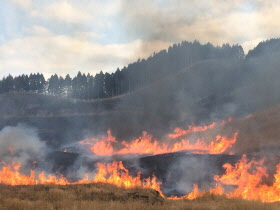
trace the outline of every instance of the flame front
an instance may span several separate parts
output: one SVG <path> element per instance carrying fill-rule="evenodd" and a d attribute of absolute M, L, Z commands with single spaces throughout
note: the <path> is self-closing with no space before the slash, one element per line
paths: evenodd
<path fill-rule="evenodd" d="M 1 184 L 12 185 L 25 185 L 46 184 L 54 184 L 65 185 L 70 183 L 66 180 L 66 178 L 61 175 L 60 175 L 58 179 L 56 176 L 51 175 L 45 176 L 45 172 L 41 172 L 36 180 L 35 176 L 35 172 L 34 170 L 30 170 L 30 175 L 25 175 L 20 172 L 21 164 L 20 162 L 13 161 L 10 165 L 3 163 L 4 165 L 1 170 L 0 173 L 0 182 Z"/>
<path fill-rule="evenodd" d="M 97 183 L 101 182 L 102 183 L 106 183 L 113 184 L 119 187 L 132 188 L 137 187 L 146 188 L 150 188 L 158 191 L 163 197 L 163 194 L 160 189 L 161 183 L 157 182 L 157 178 L 154 176 L 145 179 L 141 179 L 141 172 L 138 172 L 136 176 L 134 177 L 130 175 L 128 169 L 126 169 L 121 161 L 117 161 L 119 162 L 114 162 L 110 164 L 106 164 L 98 163 L 98 168 L 97 172 L 92 181 L 92 182 Z"/>
<path fill-rule="evenodd" d="M 280 164 L 277 165 L 275 174 L 274 175 L 274 181 L 272 185 L 267 185 L 262 182 L 262 178 L 268 176 L 265 167 L 263 166 L 264 160 L 257 161 L 253 160 L 249 162 L 244 154 L 242 159 L 234 165 L 228 164 L 224 164 L 225 174 L 218 176 L 214 176 L 214 180 L 217 182 L 216 187 L 207 191 L 199 191 L 199 187 L 195 183 L 193 191 L 184 196 L 180 197 L 172 196 L 167 198 L 172 200 L 185 199 L 189 199 L 191 200 L 202 196 L 208 193 L 218 195 L 224 194 L 229 198 L 240 198 L 250 200 L 258 200 L 264 202 L 275 202 L 280 201 Z M 124 166 L 122 162 L 113 162 L 108 164 L 98 163 L 97 166 L 97 172 L 92 180 L 90 180 L 87 175 L 82 179 L 76 182 L 70 182 L 60 174 L 58 178 L 52 175 L 45 175 L 45 172 L 41 172 L 36 176 L 35 170 L 30 170 L 30 175 L 25 175 L 20 172 L 20 168 L 21 166 L 19 162 L 14 162 L 10 165 L 5 164 L 0 172 L 0 183 L 8 185 L 25 185 L 48 184 L 66 185 L 73 184 L 103 183 L 107 183 L 115 185 L 119 187 L 130 188 L 137 187 L 146 188 L 150 188 L 158 191 L 163 198 L 164 196 L 161 190 L 161 182 L 158 182 L 156 176 L 154 176 L 144 179 L 141 178 L 141 172 L 138 172 L 136 176 L 132 176 Z M 230 192 L 226 192 L 222 185 L 234 185 L 235 189 Z"/>
<path fill-rule="evenodd" d="M 197 126 L 194 125 L 188 126 L 189 127 L 185 130 L 180 128 L 176 128 L 174 129 L 174 133 L 170 134 L 167 135 L 171 138 L 177 138 L 190 133 L 196 132 L 200 132 L 208 130 L 213 128 L 217 126 L 217 123 L 215 122 L 213 122 L 209 125 Z"/>
<path fill-rule="evenodd" d="M 107 136 L 108 137 L 104 136 L 100 139 L 93 138 L 89 139 L 86 139 L 82 141 L 80 141 L 80 145 L 81 144 L 89 145 L 90 149 L 91 152 L 97 155 L 102 156 L 109 156 L 113 155 L 113 148 L 112 143 L 117 141 L 116 140 L 115 137 L 112 136 L 110 130 L 107 131 Z"/>
<path fill-rule="evenodd" d="M 93 153 L 100 156 L 122 155 L 129 154 L 137 154 L 141 155 L 146 154 L 150 154 L 154 155 L 159 154 L 169 153 L 187 150 L 191 151 L 194 153 L 199 153 L 218 154 L 223 153 L 230 149 L 236 141 L 238 133 L 234 133 L 232 137 L 230 138 L 221 135 L 217 135 L 216 138 L 208 143 L 205 139 L 197 139 L 194 143 L 187 139 L 183 139 L 174 142 L 170 141 L 167 143 L 163 143 L 155 139 L 144 131 L 142 136 L 130 142 L 124 141 L 120 142 L 122 144 L 117 146 L 121 149 L 114 149 L 113 144 L 119 144 L 112 135 L 110 131 L 108 131 L 108 136 L 104 138 L 104 136 L 99 139 L 87 139 L 79 142 L 82 144 L 89 145 L 89 150 Z"/>
<path fill-rule="evenodd" d="M 168 198 L 173 200 L 184 199 L 194 199 L 202 196 L 208 193 L 216 195 L 220 195 L 225 194 L 229 198 L 239 198 L 249 200 L 256 200 L 268 203 L 280 201 L 280 163 L 276 167 L 277 169 L 274 175 L 274 181 L 272 185 L 267 185 L 263 183 L 262 178 L 268 176 L 266 169 L 263 165 L 264 159 L 257 161 L 254 160 L 248 161 L 246 155 L 243 155 L 242 159 L 238 161 L 235 165 L 232 165 L 227 163 L 222 166 L 226 169 L 225 174 L 218 176 L 219 175 L 214 176 L 214 179 L 217 183 L 216 187 L 207 191 L 199 191 L 198 185 L 194 185 L 193 191 L 186 195 L 181 197 L 176 197 L 172 196 Z M 236 188 L 231 192 L 226 193 L 222 185 L 232 185 Z"/>
<path fill-rule="evenodd" d="M 276 167 L 276 172 L 274 175 L 274 183 L 269 186 L 263 183 L 262 179 L 269 176 L 266 169 L 263 165 L 264 160 L 256 161 L 255 160 L 249 161 L 247 160 L 246 155 L 243 155 L 242 159 L 235 165 L 226 164 L 223 166 L 226 170 L 225 174 L 221 176 L 215 176 L 214 179 L 219 182 L 225 185 L 233 185 L 237 186 L 235 190 L 226 195 L 230 198 L 235 198 L 235 197 L 244 199 L 253 200 L 259 200 L 263 202 L 273 202 L 280 201 L 280 163 Z M 253 172 L 248 172 L 253 169 Z"/>
<path fill-rule="evenodd" d="M 104 156 L 131 154 L 156 154 L 169 153 L 187 150 L 197 153 L 219 154 L 229 152 L 229 150 L 236 141 L 238 133 L 234 133 L 231 138 L 219 135 L 213 140 L 207 142 L 203 137 L 194 142 L 183 138 L 179 140 L 177 138 L 190 133 L 197 132 L 201 132 L 218 127 L 216 122 L 206 126 L 192 126 L 185 130 L 174 130 L 174 134 L 166 135 L 170 138 L 175 140 L 164 142 L 158 141 L 144 131 L 142 136 L 130 142 L 123 141 L 120 143 L 112 136 L 110 131 L 107 132 L 107 136 L 102 137 L 99 139 L 87 139 L 80 142 L 82 144 L 88 145 L 91 152 L 97 155 Z M 275 202 L 280 201 L 280 162 L 276 167 L 276 171 L 274 175 L 274 182 L 269 185 L 265 184 L 263 179 L 270 177 L 264 165 L 265 159 L 249 161 L 244 154 L 241 159 L 234 165 L 227 163 L 223 165 L 225 172 L 223 175 L 214 175 L 213 180 L 216 184 L 216 188 L 200 191 L 198 185 L 194 183 L 193 191 L 181 197 L 172 196 L 167 198 L 172 200 L 185 199 L 194 199 L 202 196 L 208 193 L 216 195 L 225 195 L 229 198 L 240 198 L 250 200 L 256 200 L 264 202 Z M 10 164 L 2 163 L 2 170 L 0 170 L 0 184 L 13 185 L 25 185 L 48 184 L 64 185 L 75 184 L 102 183 L 107 183 L 115 185 L 119 187 L 130 188 L 138 187 L 145 188 L 150 188 L 158 191 L 163 198 L 164 196 L 161 187 L 162 182 L 158 182 L 156 176 L 147 178 L 143 178 L 140 171 L 134 177 L 130 174 L 128 169 L 124 167 L 123 162 L 101 163 L 97 163 L 97 167 L 95 176 L 91 180 L 86 173 L 84 178 L 75 182 L 70 182 L 63 176 L 46 175 L 44 171 L 37 173 L 34 169 L 29 171 L 29 175 L 21 174 L 21 163 L 15 161 Z M 14 151 L 12 147 L 9 147 L 10 156 L 14 156 Z M 226 121 L 222 121 L 219 125 L 223 125 L 231 121 L 231 118 Z M 225 186 L 231 186 L 233 190 L 227 191 Z M 32 166 L 36 167 L 37 162 L 35 160 Z"/>
<path fill-rule="evenodd" d="M 188 126 L 188 128 L 186 129 L 176 128 L 174 129 L 174 133 L 170 134 L 168 134 L 168 137 L 172 138 L 172 139 L 180 137 L 186 135 L 190 133 L 201 132 L 209 130 L 219 126 L 222 126 L 232 121 L 232 117 L 230 117 L 226 120 L 224 120 L 220 123 L 212 122 L 211 124 L 207 125 L 197 126 L 193 124 L 193 125 Z"/>
<path fill-rule="evenodd" d="M 138 172 L 136 176 L 134 177 L 130 175 L 128 169 L 126 169 L 121 161 L 116 161 L 108 164 L 98 163 L 97 166 L 97 172 L 92 180 L 89 180 L 87 173 L 84 178 L 76 182 L 69 182 L 65 177 L 61 175 L 57 178 L 56 176 L 50 175 L 46 176 L 44 171 L 35 176 L 35 171 L 30 169 L 30 175 L 25 175 L 20 172 L 21 164 L 18 162 L 14 162 L 10 165 L 4 164 L 0 173 L 0 183 L 3 184 L 15 186 L 16 185 L 26 185 L 49 184 L 61 185 L 78 184 L 101 183 L 107 183 L 115 185 L 119 187 L 130 188 L 138 187 L 145 188 L 150 188 L 156 190 L 163 196 L 160 187 L 162 182 L 158 182 L 156 177 L 154 176 L 145 179 L 141 179 L 141 172 Z"/>

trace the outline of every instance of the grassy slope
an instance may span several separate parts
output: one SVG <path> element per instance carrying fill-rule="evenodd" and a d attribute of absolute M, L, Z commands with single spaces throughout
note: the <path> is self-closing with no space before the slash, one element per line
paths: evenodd
<path fill-rule="evenodd" d="M 250 118 L 243 120 L 234 120 L 223 127 L 220 133 L 226 135 L 235 131 L 240 131 L 237 140 L 233 148 L 235 152 L 240 154 L 252 152 L 265 151 L 266 149 L 273 150 L 274 153 L 279 153 L 279 148 L 280 146 L 279 142 L 280 136 L 279 128 L 280 120 L 280 105 L 277 105 L 255 113 Z M 50 116 L 48 121 L 53 125 L 57 125 L 54 123 L 63 123 L 64 121 L 58 117 L 54 118 Z M 94 118 L 87 115 L 87 116 L 81 118 L 88 118 L 87 122 L 91 122 L 94 123 L 94 119 L 100 119 L 98 118 Z M 46 130 L 42 129 L 39 131 L 42 132 L 50 133 L 52 132 L 45 127 Z M 28 122 L 28 120 L 23 119 L 24 122 Z M 262 148 L 262 150 L 259 149 Z"/>
<path fill-rule="evenodd" d="M 280 203 L 266 204 L 258 202 L 235 199 L 228 199 L 222 196 L 205 195 L 204 197 L 191 201 L 186 200 L 172 201 L 161 198 L 157 192 L 149 189 L 128 189 L 118 188 L 112 185 L 106 184 L 90 184 L 86 185 L 56 186 L 48 185 L 26 186 L 1 186 L 0 195 L 0 209 L 11 209 L 15 210 L 20 209 L 24 210 L 27 209 L 159 209 L 208 209 L 212 210 L 217 209 L 251 209 L 258 210 L 275 209 L 275 210 L 280 208 Z"/>
<path fill-rule="evenodd" d="M 234 144 L 233 148 L 235 152 L 241 154 L 245 153 L 264 154 L 273 154 L 280 155 L 280 141 L 279 143 L 280 135 L 279 127 L 280 121 L 280 104 L 268 108 L 254 113 L 249 118 L 245 119 L 236 119 L 224 126 L 222 133 L 229 133 L 233 131 L 237 131 L 239 132 L 236 143 Z"/>

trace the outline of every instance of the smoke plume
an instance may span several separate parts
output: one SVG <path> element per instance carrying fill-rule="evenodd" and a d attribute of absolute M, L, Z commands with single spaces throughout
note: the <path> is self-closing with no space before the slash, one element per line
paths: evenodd
<path fill-rule="evenodd" d="M 42 160 L 45 156 L 47 152 L 47 147 L 45 143 L 41 141 L 36 130 L 36 129 L 27 126 L 20 124 L 16 126 L 7 126 L 3 128 L 0 132 L 0 160 L 6 162 L 15 161 L 19 161 L 23 165 L 30 164 L 35 161 Z"/>

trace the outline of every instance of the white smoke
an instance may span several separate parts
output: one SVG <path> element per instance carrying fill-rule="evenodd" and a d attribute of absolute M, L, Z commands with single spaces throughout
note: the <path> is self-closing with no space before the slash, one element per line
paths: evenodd
<path fill-rule="evenodd" d="M 19 161 L 23 165 L 24 165 L 30 162 L 37 161 L 45 156 L 46 152 L 46 147 L 45 143 L 41 141 L 35 128 L 27 127 L 27 126 L 20 124 L 16 126 L 8 126 L 3 128 L 0 132 L 0 161 L 10 162 L 13 161 Z"/>

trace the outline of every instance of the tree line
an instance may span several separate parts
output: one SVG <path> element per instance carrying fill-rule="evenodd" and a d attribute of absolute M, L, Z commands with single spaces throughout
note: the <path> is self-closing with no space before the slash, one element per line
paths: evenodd
<path fill-rule="evenodd" d="M 64 77 L 54 74 L 47 81 L 44 77 L 44 75 L 39 73 L 27 75 L 22 75 L 14 77 L 10 75 L 3 78 L 0 82 L 0 93 L 15 91 L 22 92 L 20 91 L 41 93 L 87 100 L 112 97 L 128 93 L 147 86 L 160 78 L 171 75 L 196 62 L 208 59 L 235 59 L 239 60 L 244 59 L 244 53 L 243 48 L 239 45 L 233 45 L 225 44 L 221 46 L 214 46 L 209 43 L 202 45 L 198 41 L 190 42 L 185 41 L 169 47 L 168 50 L 163 50 L 150 56 L 148 59 L 142 59 L 130 64 L 126 67 L 119 69 L 112 73 L 103 73 L 102 71 L 94 76 L 90 74 L 84 74 L 80 72 L 74 77 L 72 79 L 69 74 Z"/>

